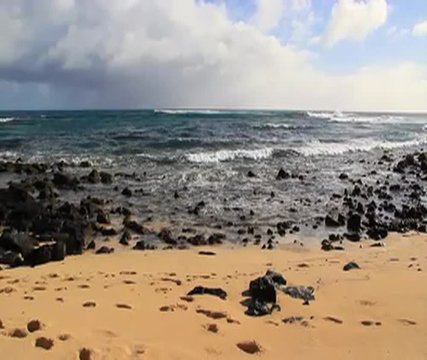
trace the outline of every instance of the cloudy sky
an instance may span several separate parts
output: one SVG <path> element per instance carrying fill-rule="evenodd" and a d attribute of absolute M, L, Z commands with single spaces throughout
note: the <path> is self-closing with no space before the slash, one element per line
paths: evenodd
<path fill-rule="evenodd" d="M 12 0 L 1 0 L 0 5 L 0 109 L 95 108 L 166 108 L 187 107 L 370 110 L 407 111 L 427 111 L 427 0 Z"/>

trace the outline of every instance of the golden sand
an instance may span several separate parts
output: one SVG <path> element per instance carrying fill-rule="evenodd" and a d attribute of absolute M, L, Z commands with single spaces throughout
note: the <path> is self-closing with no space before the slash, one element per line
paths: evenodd
<path fill-rule="evenodd" d="M 427 359 L 427 237 L 414 235 L 409 237 L 393 236 L 388 239 L 384 248 L 370 248 L 369 243 L 345 244 L 346 252 L 325 253 L 317 249 L 289 245 L 273 251 L 262 251 L 257 248 L 210 248 L 217 256 L 198 256 L 199 249 L 145 252 L 124 251 L 109 255 L 88 254 L 68 258 L 62 263 L 52 263 L 32 269 L 22 268 L 0 271 L 0 319 L 4 327 L 0 331 L 0 359 L 80 359 L 105 359 L 341 359 Z M 291 285 L 314 286 L 316 299 L 309 306 L 284 294 L 279 295 L 280 312 L 260 318 L 251 318 L 245 315 L 242 294 L 251 279 L 264 274 L 267 269 L 273 269 L 283 274 Z M 209 295 L 194 296 L 193 300 L 182 297 L 196 285 L 220 287 L 227 291 L 229 297 L 225 301 Z M 341 269 L 348 261 L 356 261 L 362 269 L 345 272 Z M 38 319 L 42 328 L 32 332 L 27 331 L 27 323 Z M 304 320 L 285 324 L 283 319 L 300 315 Z M 244 351 L 258 348 L 262 351 L 251 355 Z M 38 327 L 34 321 L 30 326 L 31 330 Z M 11 337 L 12 333 L 26 337 Z"/>

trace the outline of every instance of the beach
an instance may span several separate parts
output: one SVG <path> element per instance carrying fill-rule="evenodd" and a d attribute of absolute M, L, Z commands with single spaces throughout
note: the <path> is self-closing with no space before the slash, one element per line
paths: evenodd
<path fill-rule="evenodd" d="M 422 116 L 357 115 L 341 114 L 270 112 L 266 113 L 167 113 L 145 112 L 58 112 L 36 120 L 40 113 L 5 122 L 3 143 L 16 144 L 16 153 L 0 153 L 0 309 L 0 357 L 23 359 L 241 359 L 249 358 L 278 359 L 334 358 L 347 359 L 426 359 L 426 317 L 427 209 L 426 204 L 427 158 L 423 137 L 424 126 Z M 205 131 L 219 122 L 226 125 L 227 142 L 204 142 Z M 162 129 L 168 129 L 167 146 L 158 151 L 159 140 L 144 143 L 144 131 L 159 137 Z M 230 137 L 243 126 L 257 142 L 257 150 L 249 140 L 243 145 Z M 284 135 L 275 146 L 289 146 L 266 152 L 264 140 Z M 395 139 L 410 133 L 408 142 L 379 142 L 385 132 Z M 311 130 L 328 138 L 321 143 L 306 142 Z M 181 137 L 185 127 L 199 140 L 189 143 Z M 133 147 L 143 144 L 150 157 L 140 157 Z M 87 135 L 75 126 L 79 121 L 89 127 Z M 345 134 L 338 143 L 333 137 L 345 128 Z M 27 147 L 22 145 L 31 135 L 36 140 Z M 356 132 L 360 138 L 356 148 L 351 147 Z M 124 135 L 115 133 L 124 126 Z M 54 151 L 64 147 L 64 153 Z"/>
<path fill-rule="evenodd" d="M 0 357 L 20 359 L 78 359 L 80 349 L 89 349 L 91 359 L 245 359 L 249 358 L 272 359 L 288 358 L 295 359 L 317 358 L 364 359 L 423 359 L 427 357 L 426 289 L 427 237 L 415 234 L 390 236 L 383 248 L 372 248 L 368 242 L 347 247 L 345 252 L 326 253 L 317 248 L 295 244 L 285 244 L 273 251 L 260 252 L 257 248 L 238 248 L 208 247 L 217 255 L 205 256 L 197 254 L 201 249 L 137 252 L 125 251 L 100 256 L 90 253 L 68 258 L 64 262 L 47 264 L 33 269 L 23 268 L 0 271 L 0 308 L 5 309 L 1 314 Z M 249 281 L 264 274 L 269 268 L 280 272 L 290 284 L 314 286 L 316 299 L 308 305 L 279 292 L 278 299 L 281 309 L 266 317 L 254 318 L 245 315 L 242 292 L 248 288 Z M 196 285 L 222 288 L 229 294 L 225 300 L 209 295 L 184 297 Z M 259 345 L 260 352 L 254 355 L 245 353 L 236 344 L 252 341 Z M 53 339 L 53 347 L 49 350 L 34 346 L 38 337 Z M 31 334 L 25 329 L 31 320 L 39 320 L 43 326 Z M 361 269 L 345 272 L 342 267 L 350 261 L 356 261 Z M 23 328 L 28 336 L 15 339 L 9 335 L 16 328 Z M 205 310 L 222 314 L 218 320 L 198 312 Z M 293 317 L 304 317 L 299 321 L 288 321 Z"/>

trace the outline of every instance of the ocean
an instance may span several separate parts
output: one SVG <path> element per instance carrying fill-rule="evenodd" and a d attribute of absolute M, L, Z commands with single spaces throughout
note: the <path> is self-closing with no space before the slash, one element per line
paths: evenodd
<path fill-rule="evenodd" d="M 248 216 L 261 226 L 270 226 L 283 219 L 297 221 L 309 230 L 315 216 L 323 215 L 334 206 L 331 196 L 343 190 L 345 185 L 337 177 L 343 171 L 353 179 L 363 173 L 376 172 L 368 181 L 376 182 L 376 177 L 388 171 L 387 164 L 377 164 L 379 157 L 386 152 L 397 158 L 402 152 L 422 149 L 427 141 L 427 114 L 354 113 L 287 111 L 163 110 L 142 110 L 138 111 L 62 111 L 0 112 L 0 158 L 4 160 L 17 160 L 54 163 L 61 160 L 76 165 L 87 159 L 96 167 L 114 173 L 125 172 L 136 176 L 120 178 L 119 187 L 127 186 L 141 194 L 128 200 L 140 217 L 153 217 L 177 226 L 196 226 L 202 224 L 214 227 L 220 223 L 243 227 Z M 100 196 L 106 196 L 115 201 L 124 201 L 116 189 L 98 185 L 94 191 Z M 189 213 L 200 200 L 206 203 L 197 221 Z M 275 181 L 280 167 L 295 175 L 287 181 Z M 83 175 L 89 170 L 76 167 L 74 171 Z M 179 201 L 174 199 L 175 191 L 179 196 Z M 247 177 L 249 170 L 256 176 Z"/>

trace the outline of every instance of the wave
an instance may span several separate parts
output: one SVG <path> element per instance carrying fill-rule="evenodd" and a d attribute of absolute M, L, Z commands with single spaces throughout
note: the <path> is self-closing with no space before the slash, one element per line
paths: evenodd
<path fill-rule="evenodd" d="M 200 109 L 155 109 L 154 112 L 155 113 L 171 115 L 248 115 L 252 114 L 253 115 L 261 115 L 266 113 L 261 111 L 229 110 L 222 110 Z"/>
<path fill-rule="evenodd" d="M 210 152 L 202 152 L 189 154 L 185 155 L 186 159 L 191 162 L 196 163 L 216 163 L 220 162 L 231 161 L 237 159 L 260 160 L 270 158 L 274 152 L 274 148 L 261 148 L 263 149 L 246 150 L 242 149 L 232 150 L 222 150 Z"/>
<path fill-rule="evenodd" d="M 427 143 L 427 138 L 396 142 L 379 140 L 370 138 L 365 139 L 356 140 L 346 143 L 323 143 L 317 140 L 307 143 L 304 147 L 297 149 L 297 152 L 305 156 L 330 155 L 338 155 L 350 152 L 359 152 L 370 151 L 376 149 L 392 149 L 408 147 L 420 145 Z"/>
<path fill-rule="evenodd" d="M 309 111 L 306 113 L 308 117 L 313 118 L 326 119 L 330 119 L 335 116 L 339 116 L 343 114 L 339 111 L 331 112 L 311 112 Z"/>
<path fill-rule="evenodd" d="M 0 117 L 0 123 L 6 123 L 11 122 L 17 119 L 13 117 Z"/>
<path fill-rule="evenodd" d="M 404 121 L 405 117 L 397 115 L 389 115 L 387 114 L 375 115 L 348 113 L 343 113 L 339 111 L 333 112 L 307 112 L 306 114 L 311 118 L 317 118 L 327 120 L 331 122 L 344 123 L 370 123 L 385 124 L 400 123 Z"/>
<path fill-rule="evenodd" d="M 312 126 L 306 125 L 295 125 L 280 123 L 268 123 L 264 124 L 258 124 L 253 126 L 254 129 L 268 129 L 272 130 L 277 129 L 284 129 L 291 130 L 304 129 L 308 129 L 312 128 Z"/>

